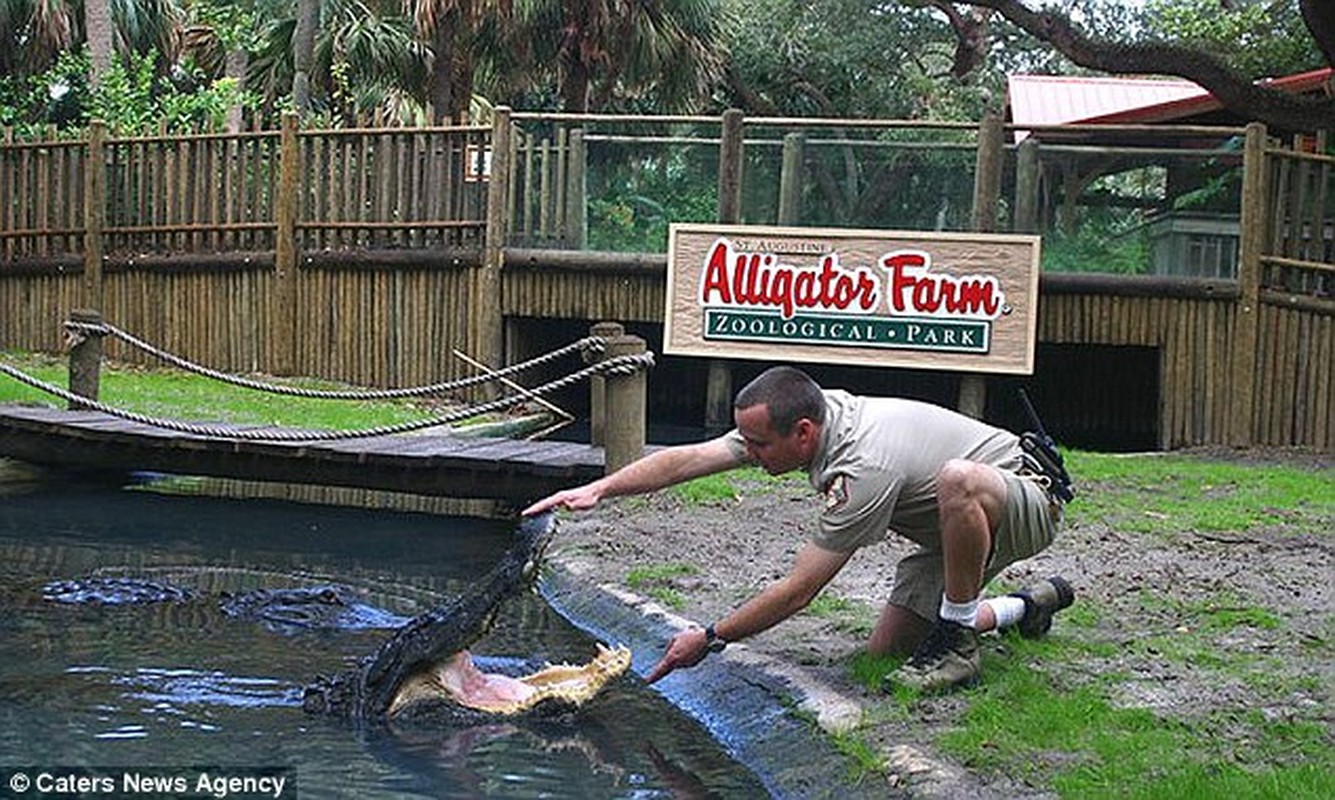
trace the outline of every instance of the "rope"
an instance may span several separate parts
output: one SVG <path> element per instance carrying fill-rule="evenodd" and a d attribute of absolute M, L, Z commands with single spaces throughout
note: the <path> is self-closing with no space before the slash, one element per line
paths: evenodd
<path fill-rule="evenodd" d="M 606 339 L 599 337 L 586 337 L 566 346 L 523 362 L 473 377 L 424 386 L 392 389 L 342 390 L 320 390 L 263 382 L 221 372 L 195 363 L 158 348 L 109 323 L 90 323 L 70 320 L 65 323 L 66 330 L 75 336 L 110 335 L 181 369 L 239 387 L 277 394 L 317 399 L 354 400 L 371 400 L 394 399 L 439 394 L 471 387 L 510 376 L 553 361 L 575 352 L 600 353 L 605 349 Z"/>
<path fill-rule="evenodd" d="M 598 374 L 628 376 L 654 365 L 652 352 L 611 357 L 520 394 L 501 398 L 437 417 L 366 429 L 350 430 L 287 430 L 269 431 L 254 429 L 237 429 L 156 418 L 110 406 L 83 397 L 29 375 L 0 362 L 0 371 L 25 384 L 80 406 L 133 422 L 203 437 L 265 441 L 325 441 L 367 438 L 403 433 L 450 424 L 477 415 L 499 411 L 515 406 L 534 395 L 540 395 L 560 390 Z"/>

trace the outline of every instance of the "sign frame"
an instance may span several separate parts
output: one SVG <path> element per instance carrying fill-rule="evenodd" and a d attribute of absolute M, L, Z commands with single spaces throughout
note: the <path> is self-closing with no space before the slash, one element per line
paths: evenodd
<path fill-rule="evenodd" d="M 673 355 L 1032 375 L 1036 337 L 1041 238 L 1037 235 L 674 223 L 669 228 L 663 352 Z"/>

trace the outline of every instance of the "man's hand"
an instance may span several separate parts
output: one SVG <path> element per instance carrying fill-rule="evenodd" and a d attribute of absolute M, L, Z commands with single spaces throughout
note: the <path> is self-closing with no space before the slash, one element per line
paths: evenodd
<path fill-rule="evenodd" d="M 586 510 L 593 507 L 599 502 L 601 495 L 589 485 L 561 491 L 534 503 L 522 511 L 522 516 L 533 516 L 554 508 L 560 507 L 572 510 Z"/>
<path fill-rule="evenodd" d="M 676 669 L 693 667 L 705 658 L 709 652 L 705 633 L 702 629 L 692 628 L 678 632 L 671 641 L 664 656 L 647 677 L 646 682 L 652 684 Z"/>

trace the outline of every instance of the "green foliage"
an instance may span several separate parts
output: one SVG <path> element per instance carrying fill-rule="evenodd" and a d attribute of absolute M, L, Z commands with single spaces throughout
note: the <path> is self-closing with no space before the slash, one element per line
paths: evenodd
<path fill-rule="evenodd" d="M 664 150 L 644 153 L 642 157 L 626 159 L 624 153 L 591 151 L 588 220 L 590 248 L 597 250 L 631 252 L 666 252 L 669 225 L 674 222 L 709 222 L 717 219 L 717 178 L 715 161 L 701 161 L 699 148 L 674 147 Z"/>
<path fill-rule="evenodd" d="M 955 48 L 955 36 L 944 16 L 922 3 L 887 3 L 871 5 L 853 0 L 810 3 L 799 0 L 729 0 L 725 4 L 735 20 L 727 36 L 734 81 L 747 87 L 745 97 L 727 97 L 728 103 L 758 113 L 785 116 L 895 118 L 977 119 L 988 97 L 999 97 L 1002 89 L 1000 74 L 990 73 L 991 80 L 980 80 L 977 74 L 964 84 L 942 80 L 949 72 Z"/>
<path fill-rule="evenodd" d="M 20 138 L 33 138 L 50 126 L 82 125 L 85 120 L 85 107 L 88 101 L 87 76 L 90 62 L 85 50 L 62 52 L 50 67 L 36 75 L 7 75 L 0 78 L 0 124 L 13 128 Z"/>
<path fill-rule="evenodd" d="M 235 79 L 223 78 L 207 83 L 199 72 L 190 77 L 202 85 L 194 91 L 178 91 L 172 83 L 157 74 L 156 58 L 153 53 L 131 54 L 127 64 L 115 62 L 93 91 L 88 112 L 90 117 L 103 120 L 116 135 L 139 135 L 155 133 L 159 130 L 176 131 L 214 130 L 221 127 L 229 108 L 237 104 L 254 106 L 255 100 L 241 91 Z"/>
<path fill-rule="evenodd" d="M 113 62 L 96 87 L 88 87 L 87 76 L 89 65 L 87 50 L 63 52 L 52 67 L 40 74 L 25 78 L 9 77 L 0 82 L 0 123 L 16 127 L 22 136 L 35 136 L 48 124 L 79 128 L 92 119 L 104 120 L 113 134 L 125 136 L 153 134 L 164 130 L 180 132 L 219 129 L 230 107 L 237 104 L 253 108 L 257 98 L 241 90 L 235 79 L 221 78 L 209 82 L 201 72 L 176 71 L 179 85 L 162 73 L 162 62 L 154 52 L 130 54 L 127 58 Z"/>
<path fill-rule="evenodd" d="M 1099 209 L 1091 211 L 1073 232 L 1058 227 L 1044 236 L 1042 244 L 1042 269 L 1051 272 L 1090 272 L 1124 274 L 1141 274 L 1147 272 L 1150 265 L 1150 249 L 1146 229 L 1137 226 L 1139 219 L 1120 213 Z"/>
<path fill-rule="evenodd" d="M 1248 78 L 1278 77 L 1324 66 L 1324 61 L 1304 23 L 1295 2 L 1275 2 L 1271 0 L 1235 0 L 1228 10 L 1221 10 L 1219 0 L 1150 0 L 1145 7 L 1145 21 L 1150 36 L 1201 49 L 1223 59 L 1236 70 Z"/>

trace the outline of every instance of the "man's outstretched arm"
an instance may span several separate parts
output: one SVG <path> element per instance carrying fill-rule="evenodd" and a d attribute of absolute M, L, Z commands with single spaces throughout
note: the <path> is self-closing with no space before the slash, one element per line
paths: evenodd
<path fill-rule="evenodd" d="M 745 462 L 722 437 L 705 442 L 671 447 L 656 451 L 604 477 L 581 486 L 558 492 L 534 503 L 522 512 L 526 517 L 557 507 L 578 510 L 591 508 L 604 498 L 647 493 L 699 477 L 738 467 Z"/>
<path fill-rule="evenodd" d="M 824 549 L 809 542 L 800 549 L 788 574 L 771 584 L 730 614 L 715 623 L 715 634 L 725 641 L 736 641 L 766 630 L 805 608 L 851 557 L 852 551 L 844 553 Z M 653 683 L 676 669 L 695 666 L 709 653 L 705 632 L 697 627 L 678 632 L 669 644 L 666 654 L 646 678 L 647 683 Z"/>

